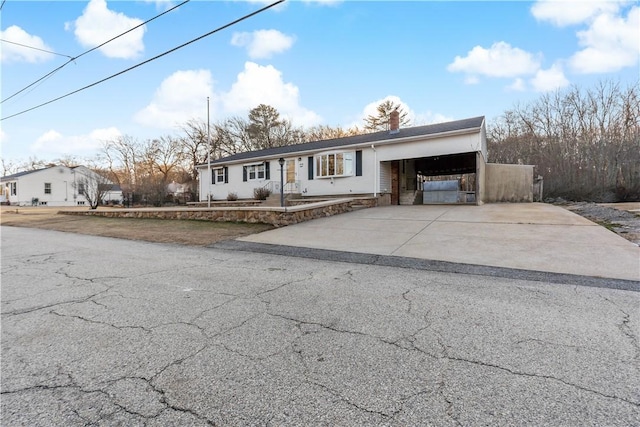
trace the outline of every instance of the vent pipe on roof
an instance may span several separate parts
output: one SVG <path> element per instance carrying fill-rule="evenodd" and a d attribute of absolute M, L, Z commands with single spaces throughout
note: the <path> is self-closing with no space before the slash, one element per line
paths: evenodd
<path fill-rule="evenodd" d="M 390 120 L 389 118 L 390 129 L 389 133 L 394 134 L 399 132 L 400 118 L 399 119 L 400 114 L 397 109 L 394 109 L 390 114 Z"/>

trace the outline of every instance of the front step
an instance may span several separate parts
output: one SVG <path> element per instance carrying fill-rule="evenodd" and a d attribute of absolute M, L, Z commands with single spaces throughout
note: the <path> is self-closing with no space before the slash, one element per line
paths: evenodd
<path fill-rule="evenodd" d="M 404 191 L 400 193 L 399 202 L 400 205 L 412 205 L 416 204 L 416 199 L 417 191 Z"/>
<path fill-rule="evenodd" d="M 263 206 L 276 207 L 280 207 L 280 193 L 271 193 L 267 198 L 262 204 Z M 285 193 L 284 196 L 285 201 L 285 205 L 286 205 L 286 201 L 291 198 L 299 198 L 301 195 L 298 193 Z"/>

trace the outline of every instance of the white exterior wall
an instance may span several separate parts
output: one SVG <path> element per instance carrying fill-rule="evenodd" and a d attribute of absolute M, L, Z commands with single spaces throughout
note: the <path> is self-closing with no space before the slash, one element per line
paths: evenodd
<path fill-rule="evenodd" d="M 389 143 L 381 142 L 372 144 L 374 146 L 347 147 L 311 153 L 300 153 L 283 159 L 295 161 L 296 180 L 299 185 L 298 191 L 305 196 L 314 196 L 385 193 L 391 192 L 391 175 L 390 162 L 394 160 L 412 159 L 459 153 L 480 152 L 486 160 L 486 143 L 483 126 L 482 131 L 456 135 L 443 135 L 396 141 Z M 236 193 L 239 199 L 253 199 L 253 188 L 269 185 L 273 192 L 279 192 L 280 178 L 280 167 L 276 159 L 270 159 L 270 179 L 243 182 L 243 165 L 259 163 L 259 159 L 246 161 L 246 163 L 228 164 L 228 184 L 211 184 L 212 200 L 225 200 L 230 192 Z M 313 180 L 308 180 L 308 157 L 337 152 L 357 151 L 362 151 L 362 176 L 355 176 L 355 163 L 354 167 L 354 176 L 327 178 L 319 178 L 315 175 Z M 205 164 L 199 168 L 200 180 L 200 201 L 207 201 L 208 184 L 211 180 L 207 167 Z M 286 165 L 283 178 L 286 184 Z M 217 167 L 212 166 L 212 171 Z"/>
<path fill-rule="evenodd" d="M 303 179 L 301 182 L 301 191 L 303 195 L 308 196 L 337 195 L 364 194 L 374 192 L 374 175 L 376 167 L 374 160 L 374 151 L 370 148 L 356 149 L 340 149 L 323 151 L 316 154 L 319 155 L 340 152 L 354 152 L 354 165 L 353 176 L 347 176 L 330 178 L 314 176 L 314 180 L 308 180 L 308 165 L 305 165 Z M 362 176 L 355 176 L 356 171 L 355 158 L 355 151 L 362 151 Z"/>
<path fill-rule="evenodd" d="M 373 149 L 362 149 L 362 176 L 355 176 L 355 154 L 354 158 L 354 175 L 346 177 L 320 178 L 314 176 L 313 180 L 308 179 L 309 169 L 308 156 L 283 157 L 287 161 L 295 161 L 296 177 L 299 192 L 306 196 L 365 194 L 374 192 L 374 178 L 377 168 Z M 270 160 L 270 179 L 243 182 L 243 165 L 253 164 L 257 162 L 250 162 L 242 164 L 233 164 L 228 166 L 228 184 L 211 184 L 212 200 L 225 200 L 230 192 L 236 193 L 239 199 L 252 199 L 254 188 L 268 186 L 277 194 L 280 190 L 280 166 L 276 160 Z M 206 166 L 199 168 L 200 186 L 200 201 L 207 201 L 207 183 L 211 179 Z M 345 150 L 332 150 L 316 153 L 323 154 L 334 152 L 357 151 L 352 149 Z M 283 171 L 283 179 L 286 184 L 286 165 Z M 212 166 L 212 172 L 216 168 Z"/>
<path fill-rule="evenodd" d="M 476 152 L 484 150 L 484 156 L 486 159 L 486 143 L 483 144 L 483 140 L 480 133 L 447 136 L 431 139 L 423 139 L 407 142 L 400 144 L 392 144 L 376 146 L 378 154 L 378 161 L 387 161 L 428 157 L 449 154 L 454 154 Z"/>
<path fill-rule="evenodd" d="M 254 195 L 254 189 L 266 186 L 270 181 L 274 181 L 276 172 L 279 180 L 279 166 L 276 161 L 270 161 L 270 179 L 260 179 L 243 181 L 243 167 L 245 164 L 231 165 L 228 168 L 228 179 L 229 183 L 225 184 L 212 184 L 213 200 L 225 200 L 230 192 L 236 193 L 239 199 L 253 199 Z M 248 162 L 247 164 L 254 164 L 257 162 Z"/>
<path fill-rule="evenodd" d="M 77 194 L 76 180 L 80 178 L 72 169 L 62 166 L 58 167 L 54 167 L 35 172 L 2 182 L 3 187 L 10 182 L 16 182 L 17 195 L 9 195 L 9 201 L 12 205 L 31 206 L 33 198 L 37 198 L 40 204 L 46 203 L 47 206 L 76 206 L 79 202 L 83 202 L 88 205 L 84 196 Z M 51 183 L 51 194 L 45 194 L 45 183 Z"/>
<path fill-rule="evenodd" d="M 391 171 L 391 165 L 388 161 L 384 163 L 380 164 L 380 174 L 378 188 L 380 193 L 390 193 L 391 191 L 392 176 Z"/>

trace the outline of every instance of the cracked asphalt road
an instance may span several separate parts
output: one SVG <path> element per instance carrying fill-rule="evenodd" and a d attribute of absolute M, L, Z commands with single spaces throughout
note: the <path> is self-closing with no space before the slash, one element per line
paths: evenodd
<path fill-rule="evenodd" d="M 128 241 L 24 228 L 2 227 L 1 426 L 167 426 L 326 425 L 445 426 L 506 425 L 621 426 L 640 425 L 640 292 L 578 285 L 288 257 L 279 255 Z"/>

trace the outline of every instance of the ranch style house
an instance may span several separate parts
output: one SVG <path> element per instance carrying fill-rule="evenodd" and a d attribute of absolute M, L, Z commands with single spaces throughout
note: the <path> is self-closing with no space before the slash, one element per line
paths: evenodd
<path fill-rule="evenodd" d="M 214 200 L 226 200 L 230 193 L 241 199 L 253 199 L 255 188 L 263 187 L 274 193 L 280 193 L 281 184 L 285 195 L 299 198 L 312 198 L 366 196 L 378 197 L 378 205 L 449 203 L 480 204 L 490 202 L 533 202 L 533 165 L 488 164 L 485 121 L 483 116 L 423 126 L 400 128 L 397 111 L 390 118 L 390 130 L 235 154 L 198 165 L 200 201 Z"/>

